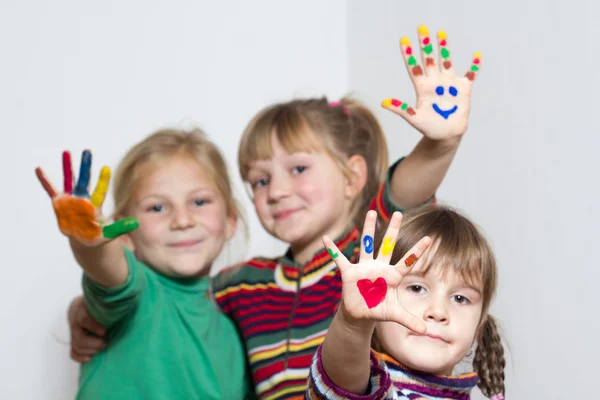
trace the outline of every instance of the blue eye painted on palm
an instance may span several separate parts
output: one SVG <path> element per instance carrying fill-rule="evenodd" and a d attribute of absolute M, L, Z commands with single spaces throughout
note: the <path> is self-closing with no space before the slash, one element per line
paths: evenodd
<path fill-rule="evenodd" d="M 448 119 L 448 117 L 457 111 L 458 107 L 455 105 L 451 108 L 446 110 L 442 110 L 435 102 L 432 106 L 435 111 L 445 119 Z M 448 92 L 451 96 L 456 97 L 459 91 L 453 86 L 448 87 Z M 442 86 L 437 86 L 435 91 L 438 96 L 443 96 L 445 92 L 445 88 Z"/>

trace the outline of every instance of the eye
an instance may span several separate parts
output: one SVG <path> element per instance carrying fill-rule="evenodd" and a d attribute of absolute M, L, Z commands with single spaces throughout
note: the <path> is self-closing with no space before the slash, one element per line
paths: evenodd
<path fill-rule="evenodd" d="M 252 184 L 252 188 L 255 189 L 268 185 L 269 181 L 267 178 L 263 178 L 256 181 Z"/>
<path fill-rule="evenodd" d="M 453 96 L 457 96 L 458 92 L 458 91 L 454 86 L 450 86 L 449 89 L 449 93 Z"/>
<path fill-rule="evenodd" d="M 470 302 L 470 300 L 464 296 L 460 295 L 456 295 L 452 297 L 454 301 L 459 304 L 469 304 Z"/>
<path fill-rule="evenodd" d="M 420 294 L 424 293 L 425 289 L 422 286 L 418 285 L 411 285 L 406 288 L 411 292 L 416 294 Z"/>
<path fill-rule="evenodd" d="M 196 206 L 204 206 L 202 205 L 206 204 L 206 200 L 202 199 L 196 199 L 195 202 L 194 202 Z"/>
<path fill-rule="evenodd" d="M 156 213 L 158 213 L 164 210 L 164 206 L 160 204 L 156 204 L 151 206 L 146 209 L 147 212 Z"/>
<path fill-rule="evenodd" d="M 442 95 L 444 94 L 444 87 L 442 86 L 437 86 L 436 89 L 436 93 L 441 96 Z"/>
<path fill-rule="evenodd" d="M 307 168 L 306 166 L 297 166 L 293 168 L 293 172 L 299 174 L 303 173 Z"/>

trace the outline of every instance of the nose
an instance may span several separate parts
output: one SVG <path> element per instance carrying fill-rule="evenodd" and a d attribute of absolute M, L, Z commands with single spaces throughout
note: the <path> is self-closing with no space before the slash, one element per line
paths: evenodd
<path fill-rule="evenodd" d="M 291 178 L 284 172 L 279 172 L 275 173 L 271 176 L 271 180 L 268 187 L 268 192 L 269 200 L 273 201 L 277 201 L 290 195 L 292 191 L 292 185 L 290 180 Z"/>
<path fill-rule="evenodd" d="M 424 312 L 423 317 L 425 321 L 432 322 L 447 324 L 449 320 L 449 317 L 446 305 L 444 299 L 436 296 L 431 296 L 428 304 Z"/>
<path fill-rule="evenodd" d="M 178 208 L 174 208 L 171 220 L 171 230 L 181 230 L 188 229 L 195 226 L 195 221 L 193 216 L 190 210 L 185 207 L 180 207 Z"/>

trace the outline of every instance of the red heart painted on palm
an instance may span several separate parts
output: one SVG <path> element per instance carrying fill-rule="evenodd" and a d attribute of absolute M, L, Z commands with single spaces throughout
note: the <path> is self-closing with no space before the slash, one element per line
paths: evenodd
<path fill-rule="evenodd" d="M 373 282 L 368 279 L 362 279 L 357 282 L 357 284 L 359 291 L 365 300 L 369 309 L 373 308 L 380 304 L 384 299 L 386 295 L 387 291 L 387 283 L 385 279 L 380 277 Z"/>

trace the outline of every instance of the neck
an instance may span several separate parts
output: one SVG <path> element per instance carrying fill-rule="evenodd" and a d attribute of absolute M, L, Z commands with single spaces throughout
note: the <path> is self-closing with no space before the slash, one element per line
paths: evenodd
<path fill-rule="evenodd" d="M 324 247 L 322 240 L 322 235 L 328 235 L 333 240 L 335 240 L 344 233 L 348 225 L 345 220 L 343 220 L 324 232 L 318 234 L 314 237 L 307 241 L 300 241 L 291 244 L 291 248 L 294 261 L 300 264 L 304 264 L 312 259 L 315 253 Z"/>

